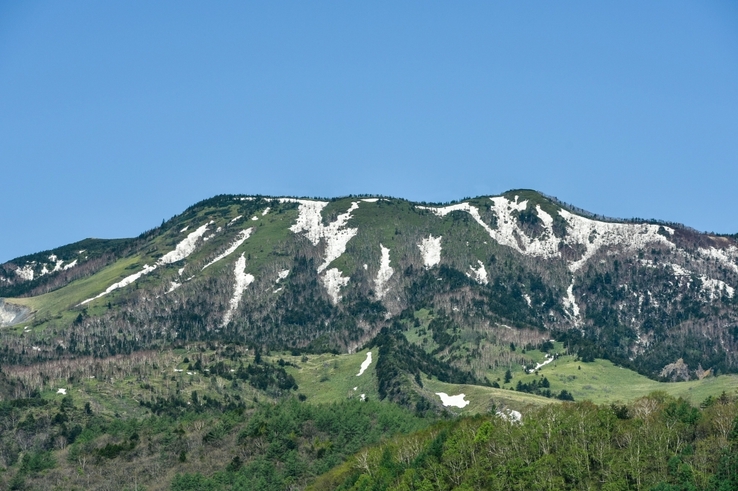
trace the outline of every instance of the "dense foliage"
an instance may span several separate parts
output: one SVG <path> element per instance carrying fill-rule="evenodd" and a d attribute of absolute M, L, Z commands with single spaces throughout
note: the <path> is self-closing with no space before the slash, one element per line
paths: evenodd
<path fill-rule="evenodd" d="M 693 407 L 683 400 L 655 394 L 629 405 L 597 406 L 587 402 L 547 406 L 526 414 L 521 423 L 508 421 L 499 414 L 456 420 L 364 450 L 347 463 L 317 481 L 312 489 L 367 490 L 468 490 L 477 489 L 500 490 L 583 490 L 588 489 L 674 491 L 700 490 L 723 491 L 738 489 L 738 403 L 726 397 L 707 400 L 702 409 Z"/>
<path fill-rule="evenodd" d="M 145 418 L 111 418 L 94 414 L 89 407 L 77 407 L 70 395 L 56 403 L 37 398 L 21 399 L 0 403 L 0 424 L 5 429 L 0 436 L 0 457 L 4 466 L 0 476 L 0 489 L 63 489 L 67 490 L 126 489 L 220 490 L 225 489 L 282 490 L 292 486 L 303 487 L 308 480 L 331 469 L 365 446 L 373 444 L 388 436 L 420 430 L 434 420 L 417 417 L 395 405 L 375 401 L 361 402 L 357 400 L 327 405 L 310 405 L 291 398 L 280 403 L 210 409 L 195 398 L 180 406 L 173 417 L 168 410 Z"/>

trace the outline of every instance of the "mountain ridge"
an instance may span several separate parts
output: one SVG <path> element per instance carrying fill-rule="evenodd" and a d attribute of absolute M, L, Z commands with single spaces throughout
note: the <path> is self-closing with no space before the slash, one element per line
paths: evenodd
<path fill-rule="evenodd" d="M 735 371 L 737 258 L 738 248 L 733 237 L 698 233 L 688 227 L 656 221 L 592 219 L 576 208 L 532 190 L 512 190 L 497 196 L 484 196 L 435 205 L 379 196 L 349 196 L 324 200 L 284 197 L 220 195 L 201 201 L 135 239 L 89 239 L 0 264 L 0 294 L 8 303 L 30 307 L 33 320 L 13 324 L 33 333 L 41 351 L 35 357 L 77 356 L 49 345 L 44 331 L 83 331 L 88 323 L 118 323 L 123 344 L 139 350 L 131 320 L 145 324 L 159 318 L 163 331 L 177 337 L 184 326 L 193 325 L 195 339 L 229 336 L 262 345 L 289 349 L 319 346 L 344 351 L 355 350 L 398 319 L 403 330 L 418 309 L 430 306 L 447 327 L 430 341 L 442 349 L 434 355 L 483 377 L 484 369 L 468 355 L 459 356 L 458 350 L 479 351 L 489 340 L 510 337 L 498 331 L 511 326 L 539 344 L 552 335 L 565 339 L 578 350 L 631 366 L 656 378 L 665 365 L 684 358 L 694 374 L 700 363 L 724 371 Z M 167 336 L 157 334 L 145 346 L 163 343 Z M 7 331 L 20 353 L 27 348 Z"/>

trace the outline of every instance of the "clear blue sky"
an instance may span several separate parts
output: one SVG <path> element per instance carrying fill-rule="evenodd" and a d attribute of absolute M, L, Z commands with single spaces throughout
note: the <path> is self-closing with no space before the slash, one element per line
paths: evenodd
<path fill-rule="evenodd" d="M 505 2 L 176 2 L 49 1 L 0 3 L 0 261 L 89 237 L 136 236 L 197 201 L 221 193 L 326 196 L 374 193 L 427 201 L 442 201 L 532 187 L 594 212 L 619 217 L 647 217 L 683 222 L 700 230 L 738 233 L 738 3 L 729 1 Z"/>

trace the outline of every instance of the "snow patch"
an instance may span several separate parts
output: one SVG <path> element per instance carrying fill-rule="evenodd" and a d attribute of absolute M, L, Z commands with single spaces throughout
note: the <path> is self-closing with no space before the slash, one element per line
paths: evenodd
<path fill-rule="evenodd" d="M 364 198 L 360 201 L 371 203 L 374 203 L 378 201 L 380 199 L 378 198 Z"/>
<path fill-rule="evenodd" d="M 299 214 L 296 223 L 289 229 L 295 234 L 303 232 L 313 245 L 317 245 L 322 238 L 326 244 L 324 262 L 316 269 L 319 273 L 325 270 L 332 262 L 343 254 L 350 239 L 358 233 L 358 228 L 346 228 L 346 224 L 352 216 L 352 212 L 359 208 L 359 203 L 354 201 L 346 212 L 337 216 L 336 220 L 326 226 L 322 223 L 321 211 L 329 203 L 319 201 L 297 200 L 282 198 L 282 201 L 299 202 Z"/>
<path fill-rule="evenodd" d="M 375 291 L 377 298 L 381 299 L 388 291 L 387 283 L 394 273 L 394 269 L 390 265 L 390 249 L 385 247 L 380 242 L 381 256 L 380 267 L 375 280 Z"/>
<path fill-rule="evenodd" d="M 441 249 L 441 244 L 442 236 L 435 238 L 430 234 L 428 238 L 424 238 L 418 246 L 420 250 L 426 270 L 434 266 L 440 262 Z"/>
<path fill-rule="evenodd" d="M 230 225 L 232 224 L 244 216 L 242 215 L 240 215 L 234 218 L 229 221 L 228 225 Z"/>
<path fill-rule="evenodd" d="M 528 294 L 524 293 L 523 292 L 522 296 L 525 300 L 528 306 L 531 307 L 532 305 L 532 300 L 530 296 Z"/>
<path fill-rule="evenodd" d="M 334 304 L 336 304 L 341 300 L 340 289 L 348 284 L 350 277 L 343 277 L 341 271 L 336 268 L 331 268 L 325 272 L 322 278 L 324 286 L 326 289 L 329 296 Z"/>
<path fill-rule="evenodd" d="M 229 302 L 229 306 L 223 318 L 221 325 L 224 327 L 230 322 L 235 311 L 237 309 L 243 294 L 248 285 L 250 285 L 255 279 L 253 275 L 245 273 L 246 260 L 243 253 L 236 262 L 234 269 L 235 279 L 234 288 L 234 292 Z"/>
<path fill-rule="evenodd" d="M 579 216 L 562 209 L 558 212 L 567 224 L 567 234 L 563 239 L 557 238 L 553 232 L 554 219 L 537 205 L 536 212 L 542 223 L 543 231 L 538 237 L 531 238 L 519 227 L 516 212 L 524 211 L 528 205 L 528 200 L 518 201 L 517 195 L 513 201 L 501 196 L 490 198 L 494 205 L 494 210 L 497 217 L 497 228 L 493 229 L 482 220 L 478 209 L 466 202 L 439 208 L 420 206 L 416 208 L 429 210 L 441 218 L 454 211 L 462 211 L 470 214 L 479 225 L 495 240 L 500 244 L 510 247 L 527 256 L 549 258 L 560 257 L 560 244 L 584 246 L 585 251 L 580 259 L 569 263 L 569 269 L 573 272 L 579 270 L 601 247 L 619 245 L 631 249 L 639 249 L 650 243 L 661 243 L 670 247 L 675 246 L 658 232 L 662 226 L 649 224 L 631 224 L 602 222 Z M 663 227 L 669 234 L 673 234 L 673 228 Z"/>
<path fill-rule="evenodd" d="M 510 422 L 520 422 L 522 419 L 522 414 L 515 410 L 507 409 L 503 409 L 505 410 L 499 411 L 495 413 L 504 419 Z"/>
<path fill-rule="evenodd" d="M 554 356 L 550 354 L 546 354 L 545 357 L 544 361 L 541 363 L 536 364 L 536 366 L 532 369 L 526 369 L 526 373 L 530 373 L 534 372 L 538 370 L 544 366 L 550 363 L 554 360 Z"/>
<path fill-rule="evenodd" d="M 366 358 L 361 364 L 359 373 L 356 375 L 357 377 L 362 375 L 370 365 L 372 361 L 372 354 L 370 350 L 367 354 Z"/>
<path fill-rule="evenodd" d="M 465 400 L 465 394 L 462 393 L 454 396 L 450 396 L 443 392 L 436 393 L 441 399 L 443 406 L 447 407 L 451 406 L 459 408 L 463 408 L 468 405 L 470 401 Z"/>
<path fill-rule="evenodd" d="M 270 207 L 268 207 L 262 212 L 262 216 L 266 216 L 269 212 L 270 211 Z"/>
<path fill-rule="evenodd" d="M 187 226 L 186 226 L 180 230 L 180 233 L 182 233 L 188 230 L 189 226 L 188 224 Z"/>
<path fill-rule="evenodd" d="M 175 249 L 161 257 L 156 264 L 163 265 L 174 263 L 184 259 L 194 252 L 197 242 L 206 231 L 209 224 L 205 224 L 189 234 L 186 238 L 176 245 Z"/>
<path fill-rule="evenodd" d="M 32 265 L 28 264 L 22 268 L 17 268 L 14 273 L 21 278 L 26 281 L 32 281 L 34 277 L 34 273 Z"/>
<path fill-rule="evenodd" d="M 735 263 L 738 258 L 738 247 L 734 246 L 731 246 L 726 249 L 718 249 L 714 247 L 706 248 L 699 248 L 698 253 L 706 257 L 714 259 L 731 269 L 738 274 L 738 264 Z"/>
<path fill-rule="evenodd" d="M 172 281 L 171 284 L 170 288 L 164 293 L 166 294 L 171 293 L 182 285 L 182 283 L 179 283 L 175 281 Z"/>
<path fill-rule="evenodd" d="M 735 293 L 735 289 L 721 280 L 709 278 L 703 275 L 700 278 L 702 282 L 702 292 L 707 294 L 711 301 L 721 296 L 721 292 L 725 292 L 729 298 L 733 298 Z"/>
<path fill-rule="evenodd" d="M 158 265 L 150 266 L 146 263 L 142 270 L 126 277 L 120 281 L 111 285 L 103 292 L 94 297 L 87 299 L 83 301 L 77 305 L 83 305 L 88 303 L 94 300 L 102 297 L 108 294 L 117 289 L 122 288 L 129 285 L 137 280 L 142 276 L 148 274 L 156 269 Z"/>
<path fill-rule="evenodd" d="M 79 260 L 75 259 L 69 263 L 65 265 L 61 268 L 63 270 L 67 270 L 72 268 L 76 266 L 78 261 Z"/>
<path fill-rule="evenodd" d="M 258 217 L 256 216 L 254 216 L 250 219 L 253 221 L 257 221 L 258 219 Z"/>
<path fill-rule="evenodd" d="M 572 279 L 572 282 L 567 289 L 567 296 L 563 300 L 564 307 L 568 310 L 570 315 L 574 321 L 575 325 L 580 325 L 580 310 L 575 298 L 573 291 L 574 282 Z"/>
<path fill-rule="evenodd" d="M 67 389 L 65 388 L 60 388 L 57 390 L 57 394 L 67 395 Z"/>
<path fill-rule="evenodd" d="M 466 273 L 468 277 L 473 279 L 480 284 L 488 285 L 488 277 L 487 272 L 481 260 L 478 260 L 478 268 L 476 269 L 470 265 L 471 273 Z"/>
<path fill-rule="evenodd" d="M 224 252 L 219 255 L 214 259 L 203 267 L 202 270 L 223 259 L 231 254 L 237 250 L 250 236 L 254 228 L 250 227 L 250 228 L 240 231 L 236 236 L 234 240 Z"/>
<path fill-rule="evenodd" d="M 729 298 L 733 298 L 736 289 L 721 280 L 710 278 L 705 275 L 698 275 L 680 265 L 672 263 L 665 263 L 664 266 L 672 269 L 673 273 L 676 278 L 684 277 L 688 278 L 688 283 L 692 283 L 692 277 L 698 277 L 701 283 L 701 292 L 706 295 L 710 302 L 718 298 L 725 292 Z M 652 261 L 642 260 L 641 262 L 651 267 L 657 267 Z"/>
<path fill-rule="evenodd" d="M 288 269 L 286 269 L 279 272 L 278 271 L 278 276 L 276 282 L 277 283 L 278 283 L 282 280 L 286 279 L 290 272 L 290 270 Z"/>

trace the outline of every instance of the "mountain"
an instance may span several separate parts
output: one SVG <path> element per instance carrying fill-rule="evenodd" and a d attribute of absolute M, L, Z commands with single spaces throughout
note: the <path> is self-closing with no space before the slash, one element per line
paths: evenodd
<path fill-rule="evenodd" d="M 468 199 L 449 204 L 416 203 L 394 198 L 354 196 L 329 200 L 222 195 L 200 202 L 138 238 L 114 240 L 89 239 L 0 264 L 1 365 L 17 365 L 90 356 L 101 358 L 199 341 L 237 342 L 267 350 L 350 353 L 378 343 L 451 380 L 484 382 L 493 370 L 527 361 L 522 352 L 558 340 L 585 361 L 601 357 L 654 378 L 675 380 L 738 370 L 738 243 L 734 237 L 699 233 L 682 225 L 642 220 L 622 221 L 595 216 L 534 191 L 516 190 L 497 196 Z"/>
<path fill-rule="evenodd" d="M 738 428 L 738 382 L 736 357 L 738 338 L 738 246 L 734 237 L 701 234 L 682 225 L 642 220 L 619 221 L 596 216 L 531 190 L 441 204 L 415 203 L 395 198 L 355 196 L 330 200 L 217 195 L 133 239 L 91 239 L 15 259 L 0 267 L 0 489 L 173 489 L 360 489 L 392 487 L 449 489 L 499 487 L 579 489 L 609 483 L 620 489 L 729 489 L 734 481 Z"/>

